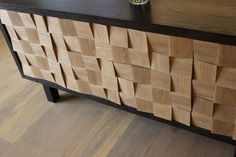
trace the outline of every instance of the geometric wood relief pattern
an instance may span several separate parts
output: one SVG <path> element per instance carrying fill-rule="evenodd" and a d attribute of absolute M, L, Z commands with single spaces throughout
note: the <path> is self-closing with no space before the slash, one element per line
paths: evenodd
<path fill-rule="evenodd" d="M 118 104 L 124 104 L 135 108 L 139 111 L 150 113 L 156 116 L 170 121 L 174 120 L 189 126 L 193 125 L 209 130 L 213 133 L 229 136 L 236 139 L 236 127 L 235 123 L 236 111 L 236 47 L 232 46 L 193 40 L 186 38 L 170 36 L 124 28 L 117 27 L 58 18 L 1 10 L 1 21 L 5 25 L 10 36 L 14 50 L 18 55 L 22 64 L 24 74 L 36 78 L 47 80 L 58 84 L 66 88 L 83 93 L 93 95 L 107 99 Z"/>

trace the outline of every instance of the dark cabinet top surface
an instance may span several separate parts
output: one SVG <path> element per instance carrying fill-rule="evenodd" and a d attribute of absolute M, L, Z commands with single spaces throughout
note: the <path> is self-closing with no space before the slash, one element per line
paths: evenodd
<path fill-rule="evenodd" d="M 96 22 L 109 25 L 113 25 L 155 32 L 172 35 L 188 37 L 209 41 L 232 44 L 236 44 L 236 0 L 216 0 L 212 1 L 202 0 L 151 0 L 151 4 L 143 8 L 137 7 L 131 7 L 127 0 L 0 0 L 0 8 L 4 9 L 34 13 L 45 15 L 54 16 L 92 22 Z"/>

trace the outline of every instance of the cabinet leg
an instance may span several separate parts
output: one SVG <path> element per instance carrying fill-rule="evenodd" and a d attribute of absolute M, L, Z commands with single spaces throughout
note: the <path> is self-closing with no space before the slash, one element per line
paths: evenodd
<path fill-rule="evenodd" d="M 58 101 L 57 100 L 59 99 L 59 94 L 58 89 L 53 88 L 46 85 L 43 85 L 44 91 L 48 100 L 49 101 L 54 103 Z"/>
<path fill-rule="evenodd" d="M 236 157 L 236 146 L 235 148 L 234 157 Z"/>

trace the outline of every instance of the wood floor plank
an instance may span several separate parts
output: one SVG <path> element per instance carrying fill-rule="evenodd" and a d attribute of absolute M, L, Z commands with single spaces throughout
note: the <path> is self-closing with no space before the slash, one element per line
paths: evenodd
<path fill-rule="evenodd" d="M 59 130 L 58 128 L 63 124 L 68 122 L 68 120 L 70 116 L 65 116 L 68 115 L 68 112 L 72 112 L 75 108 L 74 108 L 68 104 L 57 104 L 57 106 L 54 106 L 46 112 L 43 116 L 45 118 L 41 118 L 33 125 L 35 126 L 30 127 L 25 134 L 12 145 L 7 151 L 3 153 L 1 157 L 17 156 L 32 157 L 36 154 L 41 151 L 41 149 L 52 137 L 52 135 L 56 135 Z M 44 103 L 47 105 L 49 105 L 46 101 L 42 100 L 38 102 L 41 103 L 39 104 Z"/>
<path fill-rule="evenodd" d="M 102 106 L 98 109 L 95 104 L 87 102 L 91 100 L 84 99 L 84 101 L 78 101 L 81 99 L 77 97 L 76 98 L 70 97 L 71 99 L 66 100 L 58 103 L 52 106 L 34 125 L 30 127 L 27 131 L 14 145 L 9 148 L 9 150 L 2 155 L 4 157 L 11 156 L 15 154 L 18 156 L 23 156 L 27 157 L 44 155 L 51 157 L 53 152 L 55 154 L 52 156 L 63 156 L 69 152 L 73 149 L 79 140 L 85 136 L 88 131 L 86 128 L 90 128 L 97 121 L 98 116 L 104 115 L 105 110 Z M 45 104 L 49 105 L 45 99 Z M 84 105 L 79 105 L 78 103 L 82 103 Z M 87 112 L 92 109 L 93 111 Z M 82 119 L 81 115 L 84 117 Z M 79 124 L 84 124 L 80 126 Z M 77 122 L 78 125 L 75 124 Z M 65 145 L 69 143 L 69 145 Z M 57 143 L 60 142 L 60 144 Z"/>
<path fill-rule="evenodd" d="M 37 85 L 38 86 L 32 85 L 27 84 L 20 89 L 22 90 L 17 90 L 13 92 L 12 92 L 11 96 L 10 96 L 5 99 L 0 100 L 0 105 L 1 103 L 0 110 L 0 126 L 5 121 L 6 121 L 17 113 L 24 109 L 24 105 L 28 103 L 30 101 L 32 101 L 32 97 L 34 97 L 41 92 L 42 92 L 42 87 Z"/>
<path fill-rule="evenodd" d="M 160 133 L 158 137 L 153 142 L 147 155 L 146 154 L 147 157 L 151 156 L 155 156 L 157 154 L 163 155 L 166 157 L 190 157 L 188 156 L 195 157 L 233 157 L 234 149 L 235 147 L 231 145 L 220 142 L 206 137 L 189 132 L 181 129 L 166 125 Z"/>
<path fill-rule="evenodd" d="M 136 116 L 135 117 L 133 121 L 130 125 L 127 130 L 121 137 L 109 154 L 108 157 L 145 157 L 148 152 L 150 148 L 153 144 L 154 139 L 159 136 L 160 132 L 163 128 L 164 124 L 147 119 L 142 117 Z"/>
<path fill-rule="evenodd" d="M 1 138 L 0 139 L 0 155 L 7 150 L 7 148 L 12 144 L 8 142 Z"/>
<path fill-rule="evenodd" d="M 61 131 L 57 135 L 52 138 L 46 143 L 42 149 L 35 157 L 56 156 L 68 156 L 78 144 L 82 141 L 83 141 L 83 138 L 87 136 L 88 132 L 88 130 L 92 130 L 95 125 L 96 127 L 96 125 L 100 119 L 110 111 L 110 108 L 108 108 L 102 105 L 98 105 L 94 102 L 86 99 L 75 99 L 74 103 L 77 107 L 74 109 L 78 111 L 73 114 L 69 112 L 67 116 L 70 116 L 71 120 L 71 121 L 66 124 L 66 126 L 62 125 L 58 128 Z M 79 102 L 79 104 L 77 103 L 75 102 Z"/>
<path fill-rule="evenodd" d="M 98 121 L 97 125 L 93 127 L 93 129 L 89 131 L 88 135 L 84 138 L 82 142 L 78 145 L 70 155 L 69 157 L 76 157 L 80 156 L 87 157 L 92 157 L 98 155 L 105 155 L 109 152 L 107 152 L 110 148 L 107 150 L 103 147 L 109 147 L 109 145 L 114 145 L 116 142 L 118 138 L 126 129 L 130 122 L 131 122 L 134 115 L 120 111 L 116 109 L 112 109 L 107 115 L 104 115 L 102 119 Z"/>
<path fill-rule="evenodd" d="M 45 103 L 39 104 L 38 102 L 43 99 L 45 98 L 42 92 L 41 92 L 34 96 L 34 99 L 33 99 L 24 105 L 24 108 L 11 117 L 10 117 L 1 124 L 0 129 L 0 137 L 9 142 L 12 143 L 16 142 L 17 139 L 23 135 L 25 131 L 41 117 L 43 113 L 47 111 L 51 106 L 52 105 L 44 104 Z"/>

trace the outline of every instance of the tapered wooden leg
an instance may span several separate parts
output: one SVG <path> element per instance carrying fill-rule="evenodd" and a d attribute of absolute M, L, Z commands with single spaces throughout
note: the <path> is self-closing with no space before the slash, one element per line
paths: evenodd
<path fill-rule="evenodd" d="M 57 100 L 59 99 L 59 94 L 58 89 L 53 88 L 46 85 L 43 85 L 44 91 L 48 100 L 49 101 L 54 103 L 58 101 Z"/>

